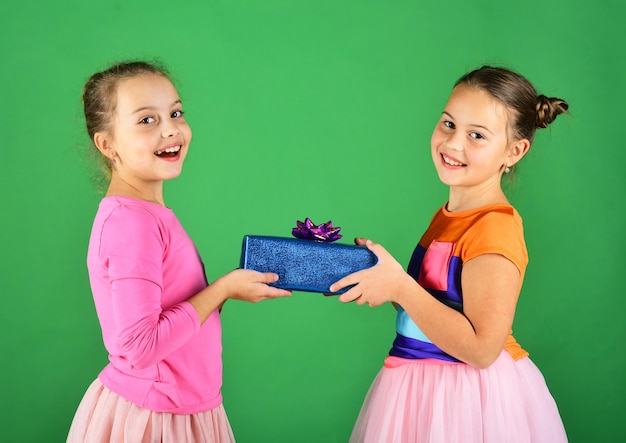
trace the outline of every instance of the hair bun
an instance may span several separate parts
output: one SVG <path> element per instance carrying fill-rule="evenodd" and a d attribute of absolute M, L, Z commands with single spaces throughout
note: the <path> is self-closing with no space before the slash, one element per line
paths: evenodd
<path fill-rule="evenodd" d="M 553 97 L 547 97 L 544 95 L 539 95 L 537 98 L 537 103 L 536 107 L 537 113 L 537 117 L 536 124 L 537 128 L 545 128 L 555 120 L 558 115 L 566 112 L 569 106 L 568 103 L 561 99 Z"/>

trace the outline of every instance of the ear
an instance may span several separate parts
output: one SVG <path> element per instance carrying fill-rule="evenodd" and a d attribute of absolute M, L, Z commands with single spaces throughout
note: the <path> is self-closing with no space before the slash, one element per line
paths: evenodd
<path fill-rule="evenodd" d="M 111 139 L 108 133 L 102 132 L 96 132 L 94 135 L 94 143 L 97 149 L 106 157 L 112 160 L 116 155 L 111 142 Z"/>
<path fill-rule="evenodd" d="M 514 165 L 518 162 L 525 156 L 529 149 L 531 144 L 529 140 L 525 139 L 522 139 L 517 141 L 512 145 L 508 155 L 506 165 L 510 167 Z"/>

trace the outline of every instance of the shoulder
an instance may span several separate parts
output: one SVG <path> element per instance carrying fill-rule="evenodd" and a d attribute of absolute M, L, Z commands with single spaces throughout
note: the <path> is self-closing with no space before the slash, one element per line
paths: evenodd
<path fill-rule="evenodd" d="M 521 215 L 511 206 L 500 206 L 492 208 L 477 216 L 468 231 L 473 236 L 480 238 L 484 241 L 489 238 L 489 242 L 498 244 L 510 242 L 524 242 L 524 227 Z"/>
<path fill-rule="evenodd" d="M 514 232 L 518 233 L 523 232 L 523 223 L 521 217 L 514 207 L 507 205 L 500 205 L 488 208 L 478 213 L 472 224 L 474 229 L 485 230 L 495 235 L 500 233 L 504 234 Z"/>
<path fill-rule="evenodd" d="M 103 225 L 120 227 L 126 230 L 140 230 L 163 225 L 163 215 L 158 206 L 150 203 L 128 198 L 120 197 L 106 197 L 101 201 L 97 216 L 101 219 Z"/>
<path fill-rule="evenodd" d="M 101 242 L 121 248 L 137 245 L 141 248 L 149 244 L 163 248 L 169 241 L 171 220 L 167 217 L 169 209 L 147 202 L 121 197 L 106 197 L 101 202 L 95 219 L 93 232 Z"/>
<path fill-rule="evenodd" d="M 467 230 L 467 237 L 483 243 L 496 244 L 505 244 L 511 242 L 523 242 L 524 234 L 523 226 L 521 217 L 513 207 L 508 205 L 497 205 L 499 206 L 488 207 L 481 211 L 477 212 Z"/>

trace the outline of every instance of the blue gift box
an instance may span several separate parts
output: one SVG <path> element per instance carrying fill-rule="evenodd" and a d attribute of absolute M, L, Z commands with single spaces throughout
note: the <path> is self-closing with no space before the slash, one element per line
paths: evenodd
<path fill-rule="evenodd" d="M 378 260 L 374 253 L 362 246 L 323 242 L 293 238 L 245 235 L 243 241 L 240 268 L 250 269 L 262 272 L 272 272 L 278 274 L 279 280 L 271 285 L 284 289 L 309 292 L 330 293 L 329 288 L 331 284 L 352 273 L 375 265 Z M 345 292 L 346 288 L 336 293 Z"/>

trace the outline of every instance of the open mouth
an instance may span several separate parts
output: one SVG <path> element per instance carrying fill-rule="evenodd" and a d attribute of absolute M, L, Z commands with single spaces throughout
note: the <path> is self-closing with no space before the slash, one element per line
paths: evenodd
<path fill-rule="evenodd" d="M 181 148 L 180 144 L 176 146 L 170 147 L 163 150 L 155 151 L 155 155 L 162 158 L 171 158 L 176 157 L 179 153 Z"/>
<path fill-rule="evenodd" d="M 466 165 L 455 160 L 443 154 L 441 154 L 442 159 L 444 163 L 451 166 L 458 167 L 466 166 Z"/>

